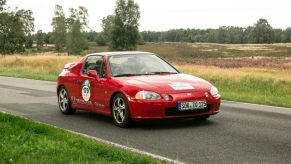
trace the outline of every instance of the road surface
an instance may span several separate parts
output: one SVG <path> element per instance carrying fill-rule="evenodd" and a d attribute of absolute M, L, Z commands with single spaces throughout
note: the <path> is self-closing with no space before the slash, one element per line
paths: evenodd
<path fill-rule="evenodd" d="M 79 111 L 74 115 L 62 115 L 58 108 L 54 82 L 41 81 L 16 78 L 0 77 L 0 111 L 4 111 L 56 126 L 92 136 L 130 147 L 138 149 L 187 163 L 274 163 L 278 164 L 282 163 L 291 164 L 291 109 L 241 103 L 224 101 L 222 104 L 221 111 L 218 115 L 212 117 L 207 121 L 202 122 L 190 120 L 178 120 L 146 122 L 139 122 L 133 128 L 125 129 L 119 128 L 115 126 L 110 118 L 87 112 Z"/>

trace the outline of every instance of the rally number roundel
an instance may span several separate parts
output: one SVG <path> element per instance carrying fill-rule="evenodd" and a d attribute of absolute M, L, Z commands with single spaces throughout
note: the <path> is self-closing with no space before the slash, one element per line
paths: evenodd
<path fill-rule="evenodd" d="M 82 85 L 82 97 L 85 101 L 89 101 L 91 93 L 90 92 L 91 88 L 90 85 L 90 81 L 89 80 L 85 80 Z"/>

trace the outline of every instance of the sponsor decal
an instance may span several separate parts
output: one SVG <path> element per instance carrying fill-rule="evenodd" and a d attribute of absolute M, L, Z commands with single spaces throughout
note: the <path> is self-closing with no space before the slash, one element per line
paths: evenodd
<path fill-rule="evenodd" d="M 82 85 L 81 92 L 82 90 L 82 97 L 85 101 L 89 101 L 91 94 L 91 90 L 90 81 L 89 80 L 85 80 Z"/>
<path fill-rule="evenodd" d="M 190 89 L 194 89 L 194 87 L 189 83 L 170 83 L 169 85 L 175 90 L 183 90 Z"/>
<path fill-rule="evenodd" d="M 86 101 L 82 99 L 79 99 L 73 96 L 71 96 L 71 100 L 73 104 L 87 105 L 90 106 L 97 108 L 103 108 L 106 107 L 102 104 L 95 102 L 90 101 Z"/>

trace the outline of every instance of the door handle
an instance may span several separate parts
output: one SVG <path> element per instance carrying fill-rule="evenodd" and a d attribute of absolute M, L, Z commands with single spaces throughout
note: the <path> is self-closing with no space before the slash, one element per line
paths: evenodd
<path fill-rule="evenodd" d="M 81 83 L 81 81 L 82 80 L 78 79 L 77 78 L 76 83 L 80 84 L 78 83 Z"/>

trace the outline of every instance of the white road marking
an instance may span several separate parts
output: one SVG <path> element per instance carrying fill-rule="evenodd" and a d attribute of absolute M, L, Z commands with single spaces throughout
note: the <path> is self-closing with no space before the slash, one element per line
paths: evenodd
<path fill-rule="evenodd" d="M 273 106 L 266 105 L 256 104 L 249 103 L 239 102 L 224 100 L 222 100 L 222 107 L 232 107 L 239 110 L 244 109 L 252 110 L 264 112 L 271 112 L 275 113 L 291 115 L 291 108 L 289 108 Z"/>
<path fill-rule="evenodd" d="M 284 109 L 288 110 L 291 110 L 291 108 L 284 107 L 274 106 L 266 105 L 262 104 L 258 104 L 243 102 L 234 101 L 226 100 L 222 100 L 222 102 L 234 103 L 237 104 L 243 104 L 256 106 L 265 107 L 272 108 L 283 109 L 286 110 Z"/>

